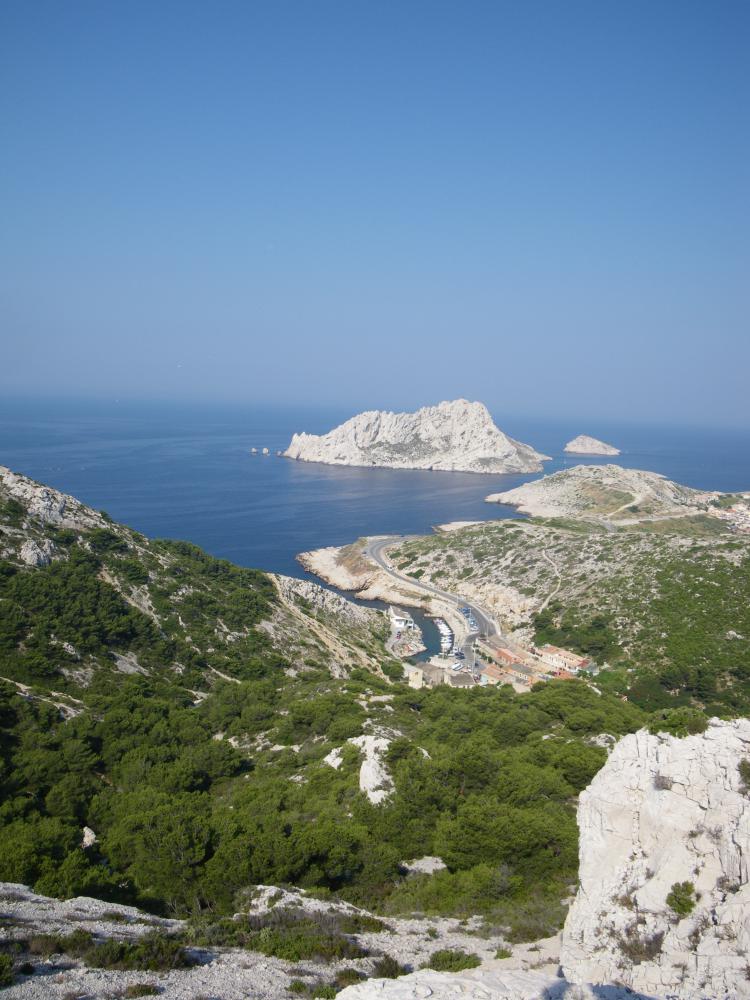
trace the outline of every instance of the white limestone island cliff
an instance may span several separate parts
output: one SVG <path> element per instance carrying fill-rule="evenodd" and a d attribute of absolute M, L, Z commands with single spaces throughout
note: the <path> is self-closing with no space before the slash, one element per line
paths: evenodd
<path fill-rule="evenodd" d="M 619 449 L 596 438 L 583 434 L 577 436 L 565 445 L 564 450 L 567 453 L 582 455 L 607 456 L 616 456 L 621 453 Z"/>
<path fill-rule="evenodd" d="M 324 435 L 295 434 L 283 456 L 297 460 L 337 465 L 483 473 L 527 473 L 541 471 L 543 462 L 549 459 L 530 446 L 510 438 L 496 426 L 485 404 L 460 399 L 422 408 L 412 413 L 396 413 L 384 411 L 368 411 L 353 417 Z"/>

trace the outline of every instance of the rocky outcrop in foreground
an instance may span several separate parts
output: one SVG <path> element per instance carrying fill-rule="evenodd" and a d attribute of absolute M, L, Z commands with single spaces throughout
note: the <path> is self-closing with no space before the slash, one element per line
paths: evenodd
<path fill-rule="evenodd" d="M 486 473 L 523 473 L 540 471 L 548 457 L 509 437 L 496 427 L 485 404 L 460 399 L 423 408 L 413 413 L 370 411 L 357 415 L 324 435 L 295 434 L 283 456 L 299 460 L 337 465 L 381 467 Z"/>
<path fill-rule="evenodd" d="M 565 445 L 564 450 L 567 453 L 583 455 L 616 456 L 620 454 L 619 449 L 602 441 L 587 435 L 579 435 Z"/>
<path fill-rule="evenodd" d="M 724 1000 L 750 996 L 747 959 L 750 952 L 750 786 L 750 720 L 713 721 L 705 733 L 682 739 L 640 731 L 619 741 L 605 765 L 581 796 L 578 814 L 580 834 L 580 887 L 562 930 L 561 975 L 546 964 L 536 970 L 512 968 L 512 961 L 487 963 L 470 971 L 450 975 L 420 970 L 394 981 L 374 980 L 347 988 L 339 995 L 344 1000 L 447 1000 L 456 996 L 500 1000 L 536 1000 L 641 997 L 663 1000 Z"/>
<path fill-rule="evenodd" d="M 606 764 L 580 798 L 578 818 L 580 833 L 580 888 L 565 923 L 561 961 L 565 973 L 573 982 L 620 982 L 648 994 L 684 998 L 749 997 L 748 960 L 750 949 L 750 789 L 743 778 L 743 761 L 750 771 L 750 720 L 742 719 L 730 723 L 714 720 L 705 733 L 683 739 L 640 732 L 621 739 Z"/>

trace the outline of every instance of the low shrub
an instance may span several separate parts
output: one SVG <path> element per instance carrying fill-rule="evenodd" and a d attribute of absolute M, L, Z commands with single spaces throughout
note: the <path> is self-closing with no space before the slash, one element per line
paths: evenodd
<path fill-rule="evenodd" d="M 14 980 L 13 971 L 13 961 L 10 955 L 0 954 L 0 988 L 8 986 L 12 984 Z"/>
<path fill-rule="evenodd" d="M 512 957 L 512 952 L 509 948 L 502 947 L 498 948 L 495 957 L 497 959 L 506 959 Z"/>
<path fill-rule="evenodd" d="M 335 984 L 340 990 L 347 986 L 355 984 L 366 978 L 364 974 L 353 968 L 344 968 L 337 973 L 335 979 Z"/>
<path fill-rule="evenodd" d="M 217 946 L 240 947 L 292 962 L 316 959 L 329 962 L 364 957 L 367 952 L 346 935 L 369 929 L 368 918 L 333 914 L 306 914 L 287 908 L 271 910 L 263 916 L 249 915 L 193 924 L 190 936 L 191 942 L 203 946 Z M 372 921 L 380 927 L 386 926 L 380 921 Z"/>
<path fill-rule="evenodd" d="M 635 924 L 627 928 L 625 934 L 619 937 L 619 943 L 621 951 L 635 966 L 647 961 L 652 961 L 661 953 L 665 932 L 656 932 L 650 935 L 640 935 Z"/>
<path fill-rule="evenodd" d="M 408 968 L 389 955 L 384 955 L 375 962 L 372 973 L 372 976 L 376 978 L 396 978 L 409 972 Z"/>
<path fill-rule="evenodd" d="M 176 968 L 184 968 L 193 965 L 178 940 L 153 930 L 136 941 L 129 942 L 109 939 L 97 943 L 90 933 L 82 930 L 77 930 L 69 935 L 36 935 L 28 941 L 28 952 L 39 955 L 64 954 L 80 959 L 92 967 L 125 970 L 166 971 Z"/>
<path fill-rule="evenodd" d="M 127 986 L 122 996 L 128 1000 L 131 998 L 138 998 L 148 996 L 158 995 L 160 991 L 158 987 L 150 983 L 132 984 Z"/>
<path fill-rule="evenodd" d="M 433 953 L 425 967 L 442 972 L 456 972 L 480 966 L 480 958 L 475 954 L 459 950 L 443 949 Z"/>
<path fill-rule="evenodd" d="M 693 883 L 687 881 L 673 884 L 666 898 L 667 905 L 672 909 L 674 913 L 681 917 L 685 917 L 691 913 L 695 907 L 697 900 Z"/>

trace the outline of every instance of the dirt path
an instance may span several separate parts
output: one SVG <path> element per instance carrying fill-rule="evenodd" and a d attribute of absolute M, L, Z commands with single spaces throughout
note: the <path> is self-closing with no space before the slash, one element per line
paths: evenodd
<path fill-rule="evenodd" d="M 557 584 L 553 590 L 547 595 L 539 609 L 540 612 L 545 610 L 548 605 L 558 594 L 562 585 L 562 575 L 558 566 L 557 565 L 548 553 L 545 548 L 541 553 L 543 557 L 550 565 L 557 578 Z"/>

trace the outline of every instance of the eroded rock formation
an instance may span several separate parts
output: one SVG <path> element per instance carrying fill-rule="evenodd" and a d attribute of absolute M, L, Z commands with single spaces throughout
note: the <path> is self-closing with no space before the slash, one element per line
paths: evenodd
<path fill-rule="evenodd" d="M 423 408 L 413 413 L 370 411 L 359 414 L 324 435 L 295 434 L 284 455 L 294 459 L 325 464 L 489 473 L 520 473 L 540 471 L 546 457 L 532 448 L 509 437 L 496 427 L 485 404 L 460 399 Z"/>

